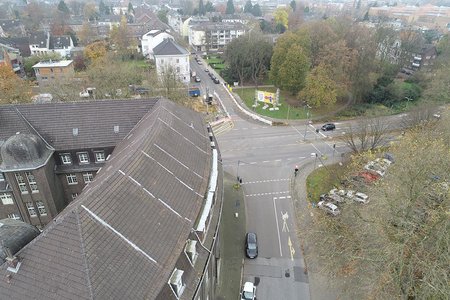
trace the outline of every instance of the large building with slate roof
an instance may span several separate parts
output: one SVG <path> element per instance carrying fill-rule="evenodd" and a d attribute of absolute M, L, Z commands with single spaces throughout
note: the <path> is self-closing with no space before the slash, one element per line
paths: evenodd
<path fill-rule="evenodd" d="M 98 171 L 95 177 L 71 203 L 46 226 L 40 235 L 0 266 L 0 298 L 17 299 L 214 299 L 219 259 L 217 245 L 222 198 L 222 168 L 212 132 L 198 113 L 161 98 L 157 99 L 54 104 L 7 106 L 0 109 L 2 135 L 12 134 L 13 141 L 9 139 L 2 144 L 2 170 L 15 193 L 20 192 L 21 181 L 15 179 L 17 173 L 23 176 L 27 197 L 38 197 L 60 178 L 66 167 L 64 153 L 70 153 L 72 167 L 82 172 L 94 168 Z M 85 166 L 79 160 L 78 151 L 85 151 L 92 160 Z M 105 160 L 95 167 L 95 152 L 103 148 Z M 66 187 L 64 175 L 59 190 L 54 196 L 62 195 Z M 31 183 L 26 172 L 34 176 L 35 182 Z M 48 176 L 47 182 L 41 183 L 42 176 Z M 19 153 L 9 153 L 16 146 Z M 16 126 L 4 121 L 17 121 Z"/>

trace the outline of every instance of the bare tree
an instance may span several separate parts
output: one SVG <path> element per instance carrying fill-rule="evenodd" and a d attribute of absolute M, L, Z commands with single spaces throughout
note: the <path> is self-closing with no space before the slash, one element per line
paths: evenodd
<path fill-rule="evenodd" d="M 350 124 L 345 130 L 345 134 L 340 138 L 351 150 L 354 153 L 364 152 L 368 150 L 374 150 L 379 147 L 385 146 L 388 140 L 388 134 L 390 127 L 388 123 L 384 119 L 380 118 L 374 118 L 370 119 L 363 119 L 357 122 L 356 125 Z"/>
<path fill-rule="evenodd" d="M 341 206 L 341 213 L 339 217 L 330 217 L 318 210 L 305 212 L 309 215 L 312 211 L 312 225 L 305 228 L 301 233 L 306 240 L 306 256 L 309 268 L 333 278 L 342 293 L 340 298 L 347 299 L 446 299 L 450 293 L 448 282 L 448 272 L 450 264 L 450 220 L 448 216 L 450 209 L 450 151 L 450 116 L 446 115 L 441 118 L 439 127 L 425 125 L 409 130 L 402 139 L 388 150 L 395 156 L 395 163 L 388 168 L 385 176 L 372 186 L 366 186 L 366 192 L 371 200 L 366 206 L 349 203 Z M 371 159 L 371 153 L 358 155 L 358 160 L 367 154 L 366 159 Z"/>

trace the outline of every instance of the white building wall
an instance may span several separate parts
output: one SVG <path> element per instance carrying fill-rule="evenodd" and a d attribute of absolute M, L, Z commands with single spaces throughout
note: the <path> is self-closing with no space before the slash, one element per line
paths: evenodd
<path fill-rule="evenodd" d="M 190 83 L 190 72 L 189 57 L 189 53 L 184 55 L 175 55 L 171 56 L 167 55 L 161 55 L 155 56 L 155 60 L 158 76 L 162 75 L 164 71 L 168 70 L 171 67 L 177 74 L 180 81 L 186 84 Z"/>
<path fill-rule="evenodd" d="M 173 36 L 165 32 L 163 32 L 155 36 L 153 36 L 149 33 L 145 34 L 142 38 L 141 44 L 142 48 L 142 54 L 146 57 L 152 58 L 153 54 L 153 48 L 160 44 L 164 39 L 170 39 L 174 40 Z"/>

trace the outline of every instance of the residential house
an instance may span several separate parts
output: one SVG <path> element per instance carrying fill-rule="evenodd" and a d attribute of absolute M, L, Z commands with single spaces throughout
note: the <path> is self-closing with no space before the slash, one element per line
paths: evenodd
<path fill-rule="evenodd" d="M 50 60 L 48 61 L 42 61 L 34 65 L 33 66 L 34 71 L 40 87 L 44 87 L 48 86 L 57 81 L 72 79 L 74 76 L 74 69 L 73 60 L 68 60 L 54 61 Z"/>
<path fill-rule="evenodd" d="M 150 104 L 142 117 L 133 117 L 127 128 L 134 123 L 130 131 L 119 131 L 117 138 L 111 127 L 102 136 L 103 120 L 111 126 L 113 117 L 106 109 L 103 114 L 91 114 L 89 110 L 103 101 L 97 101 L 78 109 L 82 120 L 73 119 L 64 114 L 70 114 L 70 108 L 56 110 L 51 120 L 39 117 L 44 125 L 57 119 L 63 130 L 53 125 L 47 135 L 37 136 L 29 124 L 28 128 L 43 143 L 58 143 L 55 133 L 82 148 L 91 149 L 94 143 L 100 146 L 108 137 L 117 142 L 114 150 L 94 179 L 86 186 L 81 194 L 44 228 L 42 233 L 0 266 L 0 287 L 2 298 L 16 300 L 25 298 L 48 299 L 194 299 L 204 300 L 217 298 L 215 292 L 221 256 L 218 247 L 218 232 L 222 205 L 223 173 L 213 134 L 200 114 L 162 98 L 139 100 L 142 112 L 146 103 Z M 68 132 L 64 121 L 78 124 L 88 130 L 79 141 Z M 127 105 L 133 106 L 133 100 L 117 101 L 104 101 L 120 105 L 120 112 L 127 114 Z M 70 105 L 76 109 L 80 103 L 64 103 L 52 105 Z M 12 115 L 19 106 L 9 106 Z M 89 132 L 97 132 L 94 138 L 89 136 Z M 20 182 L 12 181 L 15 189 Z M 83 114 L 90 114 L 89 120 Z M 85 120 L 91 125 L 85 127 Z M 24 182 L 27 189 L 30 183 Z M 56 151 L 57 145 L 51 145 Z"/>
<path fill-rule="evenodd" d="M 0 20 L 0 37 L 9 37 L 14 36 L 18 37 L 25 36 L 26 34 L 25 26 L 23 24 L 21 20 L 9 19 L 3 19 L 5 20 Z"/>
<path fill-rule="evenodd" d="M 155 61 L 157 72 L 160 78 L 168 72 L 175 72 L 179 80 L 186 84 L 190 82 L 190 70 L 189 57 L 190 53 L 185 49 L 178 44 L 172 39 L 166 39 L 158 45 L 153 49 L 153 54 Z"/>
<path fill-rule="evenodd" d="M 57 36 L 50 35 L 50 32 L 38 32 L 31 35 L 30 40 L 30 50 L 32 55 L 35 55 L 51 53 L 56 53 L 60 54 L 64 58 L 70 56 L 71 51 L 74 46 L 72 39 L 69 35 Z"/>
<path fill-rule="evenodd" d="M 29 57 L 31 54 L 29 44 L 29 38 L 27 37 L 9 37 L 5 38 L 0 38 L 0 44 L 2 44 L 13 48 L 18 49 L 22 57 Z"/>
<path fill-rule="evenodd" d="M 145 57 L 153 58 L 153 48 L 154 48 L 166 39 L 170 39 L 175 40 L 173 39 L 175 38 L 166 31 L 156 30 L 150 30 L 150 31 L 143 35 L 141 41 L 142 49 L 142 53 L 144 57 Z"/>
<path fill-rule="evenodd" d="M 185 38 L 189 38 L 190 32 L 190 28 L 193 26 L 205 24 L 211 23 L 210 22 L 209 18 L 198 16 L 193 16 L 195 17 L 190 17 L 185 20 L 184 21 L 181 27 L 181 36 Z"/>
<path fill-rule="evenodd" d="M 15 73 L 20 73 L 22 70 L 22 57 L 21 57 L 19 49 L 14 48 L 4 44 L 0 43 L 0 65 L 5 64 L 10 65 Z"/>
<path fill-rule="evenodd" d="M 172 10 L 167 13 L 168 25 L 176 32 L 180 34 L 181 34 L 181 28 L 183 23 L 183 19 L 181 15 L 177 12 Z"/>
<path fill-rule="evenodd" d="M 245 34 L 246 31 L 245 26 L 239 23 L 206 23 L 208 24 L 196 25 L 190 27 L 189 36 L 189 44 L 197 51 L 223 51 L 228 43 L 229 43 L 234 39 Z"/>
<path fill-rule="evenodd" d="M 437 56 L 437 50 L 435 46 L 430 44 L 427 44 L 422 47 L 420 51 L 416 53 L 412 53 L 410 62 L 413 70 L 417 70 L 421 68 L 426 68 L 430 66 L 434 65 L 434 62 Z"/>

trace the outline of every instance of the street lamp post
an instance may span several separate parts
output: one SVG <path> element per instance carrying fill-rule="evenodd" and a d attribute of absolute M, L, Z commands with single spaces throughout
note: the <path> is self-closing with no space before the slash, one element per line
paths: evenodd
<path fill-rule="evenodd" d="M 238 160 L 237 171 L 237 182 L 240 183 L 241 181 L 239 175 L 239 170 L 240 160 Z"/>

